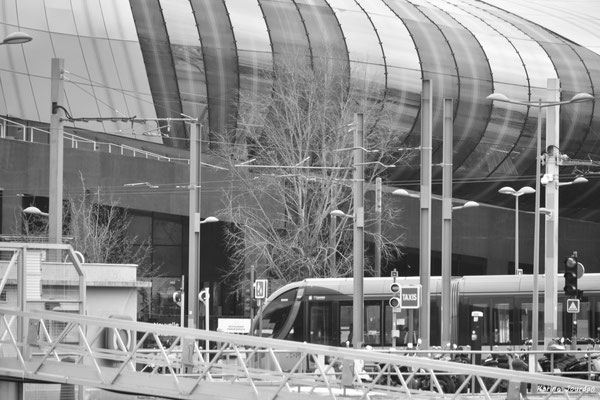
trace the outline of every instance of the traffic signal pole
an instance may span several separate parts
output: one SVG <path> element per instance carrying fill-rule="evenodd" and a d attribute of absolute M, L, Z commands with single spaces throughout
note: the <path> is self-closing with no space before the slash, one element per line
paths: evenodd
<path fill-rule="evenodd" d="M 576 299 L 581 302 L 582 292 L 578 288 L 578 278 L 580 277 L 580 273 L 579 269 L 581 269 L 581 274 L 583 274 L 583 266 L 578 261 L 578 256 L 577 251 L 574 251 L 572 255 L 564 260 L 564 264 L 565 270 L 564 275 L 565 281 L 564 292 L 568 297 L 570 299 Z M 567 302 L 566 308 L 567 310 L 567 324 L 565 336 L 571 337 L 571 348 L 576 350 L 577 342 L 577 313 L 579 310 L 579 306 L 576 312 L 572 312 L 569 308 L 568 301 Z"/>

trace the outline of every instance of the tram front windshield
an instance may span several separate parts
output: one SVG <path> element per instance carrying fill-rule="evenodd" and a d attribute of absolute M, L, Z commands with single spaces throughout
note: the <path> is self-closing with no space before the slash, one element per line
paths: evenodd
<path fill-rule="evenodd" d="M 279 338 L 283 334 L 282 329 L 284 329 L 289 318 L 295 316 L 294 307 L 297 291 L 296 289 L 292 289 L 269 302 L 255 320 L 253 328 L 253 335 L 258 336 Z"/>

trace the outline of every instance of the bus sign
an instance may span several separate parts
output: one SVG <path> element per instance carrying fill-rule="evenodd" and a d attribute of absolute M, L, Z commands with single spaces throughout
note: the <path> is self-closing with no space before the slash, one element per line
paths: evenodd
<path fill-rule="evenodd" d="M 399 306 L 403 309 L 416 309 L 420 308 L 421 302 L 421 284 L 416 286 L 402 286 L 400 292 L 401 305 Z"/>

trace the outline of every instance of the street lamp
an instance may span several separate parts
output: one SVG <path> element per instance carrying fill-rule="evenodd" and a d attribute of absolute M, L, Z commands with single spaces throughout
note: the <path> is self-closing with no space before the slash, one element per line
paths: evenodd
<path fill-rule="evenodd" d="M 542 121 L 541 116 L 543 108 L 554 107 L 579 102 L 591 101 L 595 97 L 586 93 L 578 93 L 569 100 L 565 101 L 545 101 L 540 98 L 536 102 L 512 100 L 502 93 L 494 93 L 487 96 L 488 100 L 497 101 L 538 108 L 536 142 L 536 158 L 534 232 L 533 276 L 532 335 L 533 349 L 538 350 L 539 302 L 539 289 L 538 285 L 539 277 L 540 196 L 541 158 L 541 137 Z M 556 325 L 556 305 L 557 301 L 556 282 L 557 255 L 553 254 L 546 263 L 545 309 L 545 324 Z M 556 133 L 551 130 L 551 124 L 547 123 L 547 144 L 555 144 L 550 142 L 558 141 L 558 127 L 556 126 Z M 558 214 L 551 219 L 556 220 L 552 225 L 548 225 L 546 231 L 546 238 L 557 233 Z M 548 79 L 548 89 L 559 95 L 558 79 Z M 554 202 L 555 189 L 546 190 L 546 207 L 555 206 L 548 204 Z M 556 332 L 546 334 L 548 340 L 556 336 Z M 550 167 L 547 161 L 546 165 L 547 171 Z M 547 248 L 545 253 L 550 254 Z M 551 122 L 556 123 L 556 119 Z"/>
<path fill-rule="evenodd" d="M 515 196 L 515 249 L 514 264 L 515 262 L 514 271 L 515 275 L 517 275 L 521 272 L 519 260 L 519 197 L 525 194 L 531 194 L 537 191 L 529 186 L 525 186 L 518 190 L 516 190 L 511 187 L 506 186 L 499 189 L 499 193 L 504 194 Z"/>
<path fill-rule="evenodd" d="M 565 186 L 569 185 L 586 183 L 589 181 L 585 177 L 577 177 L 573 180 L 568 182 L 559 182 L 558 184 L 559 188 L 561 186 Z M 544 184 L 543 180 L 542 183 L 543 184 Z"/>
<path fill-rule="evenodd" d="M 23 213 L 33 215 L 37 215 L 47 217 L 49 217 L 49 214 L 41 211 L 40 209 L 34 206 L 30 206 L 22 210 Z"/>
<path fill-rule="evenodd" d="M 392 194 L 397 196 L 415 198 L 420 199 L 420 194 L 416 193 L 412 193 L 400 188 L 393 191 Z M 466 201 L 465 203 L 456 206 L 452 206 L 452 210 L 457 210 L 469 208 L 479 207 L 481 205 L 475 201 Z M 437 200 L 441 200 L 443 199 L 437 196 L 432 196 L 432 199 Z"/>
<path fill-rule="evenodd" d="M 19 44 L 23 44 L 31 41 L 32 37 L 26 33 L 22 32 L 13 32 L 4 38 L 0 44 L 1 45 Z"/>

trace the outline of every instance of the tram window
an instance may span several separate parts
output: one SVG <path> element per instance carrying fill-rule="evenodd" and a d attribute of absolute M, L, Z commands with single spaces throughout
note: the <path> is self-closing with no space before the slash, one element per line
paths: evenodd
<path fill-rule="evenodd" d="M 479 311 L 483 313 L 483 324 L 481 325 L 482 329 L 482 333 L 481 342 L 484 343 L 488 343 L 491 341 L 490 334 L 489 329 L 490 331 L 489 317 L 490 319 L 488 304 L 484 303 L 474 303 L 471 308 L 471 312 L 474 311 Z M 473 315 L 470 312 L 469 315 Z"/>
<path fill-rule="evenodd" d="M 520 310 L 520 317 L 521 323 L 519 333 L 519 339 L 522 344 L 526 339 L 530 339 L 532 336 L 532 329 L 533 320 L 532 307 L 532 303 L 527 303 L 523 302 L 525 303 L 521 303 Z M 543 303 L 538 308 L 538 339 L 544 337 L 544 322 Z"/>
<path fill-rule="evenodd" d="M 577 336 L 581 338 L 582 337 L 591 337 L 590 326 L 591 326 L 590 321 L 590 303 L 581 301 L 580 304 L 580 312 L 576 314 L 572 314 L 577 318 Z"/>
<path fill-rule="evenodd" d="M 292 313 L 292 309 L 295 303 L 296 290 L 292 290 L 291 292 L 285 293 L 275 301 L 271 302 L 265 309 L 262 314 L 261 331 L 262 336 L 278 337 L 282 333 L 281 331 L 284 327 L 286 322 Z M 256 331 L 254 335 L 258 335 L 258 331 Z"/>
<path fill-rule="evenodd" d="M 561 301 L 559 301 L 557 305 L 557 315 L 559 316 L 557 319 L 557 331 L 560 335 L 561 332 L 564 332 L 564 326 L 563 322 L 564 318 L 559 317 L 564 315 L 565 311 L 563 305 Z"/>
<path fill-rule="evenodd" d="M 513 307 L 511 303 L 494 303 L 492 311 L 493 339 L 493 344 L 504 344 L 511 343 L 511 339 L 512 313 Z"/>
<path fill-rule="evenodd" d="M 365 317 L 364 326 L 364 341 L 366 345 L 381 345 L 381 338 L 382 340 L 381 331 L 381 302 L 376 304 L 367 304 L 365 307 L 364 319 Z"/>
<path fill-rule="evenodd" d="M 595 325 L 596 327 L 594 332 L 593 333 L 595 334 L 595 338 L 600 339 L 600 301 L 596 301 L 595 310 L 595 319 L 594 317 Z"/>
<path fill-rule="evenodd" d="M 326 344 L 328 345 L 333 343 L 331 304 L 329 303 L 315 303 L 310 305 L 310 342 L 317 344 Z"/>
<path fill-rule="evenodd" d="M 410 335 L 408 333 L 408 309 L 403 309 L 399 312 L 393 313 L 392 308 L 390 307 L 385 307 L 384 341 L 384 345 L 392 345 L 394 338 L 392 336 L 392 330 L 398 330 L 399 336 L 396 340 L 396 345 L 405 346 L 410 339 Z M 395 313 L 395 321 L 392 320 Z"/>
<path fill-rule="evenodd" d="M 305 341 L 303 329 L 304 325 L 304 321 L 303 320 L 305 305 L 304 303 L 300 303 L 297 314 L 293 321 L 292 325 L 289 331 L 285 337 L 285 340 L 300 341 Z"/>
<path fill-rule="evenodd" d="M 352 321 L 353 309 L 352 305 L 340 305 L 340 345 L 346 345 L 346 342 L 351 343 L 352 339 L 352 329 L 351 331 Z"/>

